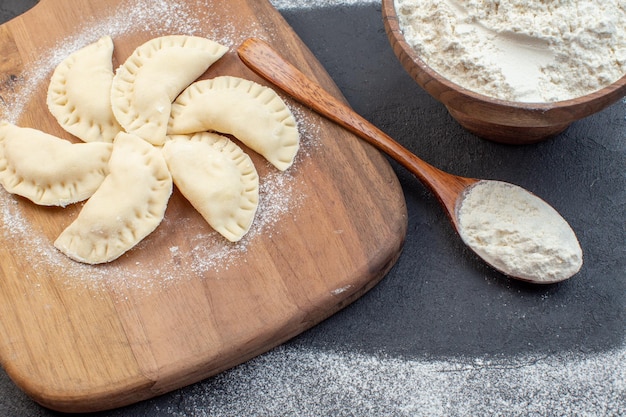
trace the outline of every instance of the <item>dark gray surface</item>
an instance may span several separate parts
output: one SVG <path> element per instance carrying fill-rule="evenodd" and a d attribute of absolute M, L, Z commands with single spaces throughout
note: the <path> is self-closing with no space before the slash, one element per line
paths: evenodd
<path fill-rule="evenodd" d="M 571 223 L 583 247 L 585 263 L 581 272 L 567 282 L 548 286 L 536 286 L 510 280 L 486 267 L 461 244 L 436 201 L 412 176 L 392 163 L 403 186 L 408 207 L 409 227 L 403 254 L 388 276 L 375 288 L 351 306 L 286 344 L 288 348 L 307 351 L 350 352 L 409 360 L 434 361 L 462 358 L 498 358 L 505 361 L 524 355 L 548 357 L 567 352 L 590 356 L 624 350 L 626 315 L 626 216 L 626 105 L 622 101 L 596 115 L 576 123 L 558 137 L 536 145 L 519 147 L 496 144 L 476 138 L 459 127 L 443 108 L 412 81 L 394 57 L 383 29 L 379 4 L 368 4 L 317 9 L 283 10 L 284 16 L 329 72 L 354 109 L 430 163 L 455 174 L 508 181 L 523 186 L 547 200 Z M 96 414 L 100 416 L 216 415 L 221 404 L 238 401 L 219 379 L 210 379 L 196 385 L 122 409 Z M 0 372 L 0 416 L 41 416 L 58 415 L 35 405 L 13 385 L 4 372 Z M 35 0 L 1 0 L 0 18 L 3 22 L 31 7 Z M 623 384 L 600 380 L 595 384 L 613 384 L 618 392 L 610 395 L 610 402 L 624 394 Z M 623 363 L 609 363 L 616 368 L 605 370 L 604 376 L 624 375 Z M 309 415 L 318 415 L 330 409 L 320 405 L 319 411 L 313 406 Z M 335 415 L 350 415 L 348 410 L 339 408 Z M 457 413 L 443 410 L 430 410 L 443 415 Z M 507 410 L 494 405 L 494 415 Z M 245 365 L 234 372 L 245 374 L 248 369 Z M 612 410 L 625 410 L 623 405 L 613 405 Z"/>

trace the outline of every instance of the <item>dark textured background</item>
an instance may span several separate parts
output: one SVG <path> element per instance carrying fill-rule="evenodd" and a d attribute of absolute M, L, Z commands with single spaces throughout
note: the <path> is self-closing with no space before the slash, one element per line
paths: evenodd
<path fill-rule="evenodd" d="M 626 120 L 625 103 L 621 101 L 603 112 L 576 123 L 558 137 L 536 145 L 517 147 L 483 141 L 461 129 L 442 107 L 412 81 L 394 57 L 383 29 L 380 5 L 370 4 L 282 10 L 283 15 L 322 63 L 354 109 L 429 163 L 455 174 L 508 181 L 527 188 L 552 204 L 572 225 L 583 247 L 585 263 L 581 272 L 566 282 L 548 286 L 535 286 L 510 280 L 486 267 L 462 245 L 436 201 L 416 179 L 392 162 L 404 189 L 409 215 L 408 237 L 401 258 L 385 279 L 364 297 L 326 321 L 287 343 L 291 346 L 313 350 L 350 351 L 408 359 L 417 358 L 435 360 L 459 357 L 513 357 L 526 354 L 549 356 L 563 351 L 587 355 L 624 349 L 626 314 Z M 144 415 L 149 416 L 182 415 L 176 404 L 192 390 L 211 384 L 210 380 L 137 405 L 97 415 L 106 416 Z M 57 415 L 34 404 L 0 370 L 0 416 L 42 416 Z M 4 22 L 33 6 L 36 0 L 0 0 L 0 22 Z M 613 373 L 624 374 L 623 367 Z"/>

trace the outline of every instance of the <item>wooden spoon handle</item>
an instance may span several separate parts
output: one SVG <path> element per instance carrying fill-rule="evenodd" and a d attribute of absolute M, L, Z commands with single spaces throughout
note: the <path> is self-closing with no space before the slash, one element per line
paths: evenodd
<path fill-rule="evenodd" d="M 318 84 L 309 78 L 292 65 L 267 43 L 258 39 L 251 38 L 244 41 L 238 50 L 239 56 L 244 63 L 259 75 L 268 80 L 305 105 L 354 133 L 389 155 L 411 171 L 415 163 L 414 158 L 409 157 L 410 152 L 404 148 L 384 133 L 326 91 Z"/>
<path fill-rule="evenodd" d="M 416 176 L 431 190 L 444 205 L 455 226 L 454 212 L 457 198 L 460 192 L 476 180 L 459 177 L 443 172 L 420 159 L 346 105 L 328 93 L 318 84 L 309 78 L 292 65 L 267 43 L 258 39 L 252 38 L 245 40 L 238 49 L 239 56 L 246 65 L 262 77 L 273 83 L 300 102 L 352 132 L 391 157 Z"/>

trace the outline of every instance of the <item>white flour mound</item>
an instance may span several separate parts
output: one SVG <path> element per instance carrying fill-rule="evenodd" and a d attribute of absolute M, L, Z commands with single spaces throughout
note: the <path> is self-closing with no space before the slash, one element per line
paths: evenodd
<path fill-rule="evenodd" d="M 459 233 L 464 242 L 492 266 L 508 275 L 533 281 L 556 282 L 571 277 L 582 267 L 582 252 L 576 236 L 569 225 L 556 210 L 539 198 L 520 187 L 505 182 L 484 180 L 477 183 L 467 190 L 457 210 L 459 222 Z"/>
<path fill-rule="evenodd" d="M 470 90 L 486 95 L 506 100 L 524 102 L 550 102 L 570 99 L 596 91 L 616 81 L 626 74 L 626 2 L 622 0 L 507 0 L 395 0 L 400 25 L 406 40 L 429 66 L 451 81 Z"/>

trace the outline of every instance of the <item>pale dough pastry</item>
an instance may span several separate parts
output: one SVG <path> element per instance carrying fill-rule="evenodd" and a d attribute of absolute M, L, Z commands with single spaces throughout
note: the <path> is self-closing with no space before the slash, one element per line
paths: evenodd
<path fill-rule="evenodd" d="M 168 134 L 187 134 L 204 131 L 215 131 L 226 134 L 231 134 L 264 157 L 279 170 L 285 170 L 291 166 L 299 148 L 300 140 L 296 120 L 286 104 L 274 90 L 249 80 L 230 76 L 221 76 L 213 79 L 198 81 L 192 84 L 180 94 L 172 106 L 168 129 Z"/>
<path fill-rule="evenodd" d="M 257 210 L 259 199 L 259 179 L 252 160 L 234 142 L 223 136 L 207 132 L 203 132 L 190 136 L 180 135 L 171 137 L 164 145 L 163 152 L 175 184 L 181 192 L 204 218 L 209 225 L 231 242 L 239 241 L 250 229 Z"/>
<path fill-rule="evenodd" d="M 133 247 L 156 228 L 163 219 L 173 186 L 172 179 L 161 151 L 135 135 L 120 132 L 114 140 L 113 149 L 109 164 L 109 174 L 98 189 L 86 203 L 75 220 L 60 235 L 53 244 L 70 258 L 84 263 L 95 264 L 112 261 Z"/>
<path fill-rule="evenodd" d="M 68 141 L 35 129 L 21 127 L 2 121 L 0 125 L 0 182 L 8 192 L 25 197 L 37 204 L 51 206 L 63 206 L 89 198 L 101 184 L 108 173 L 108 163 L 112 150 L 112 144 L 103 142 L 81 143 L 74 144 Z"/>
<path fill-rule="evenodd" d="M 179 94 L 184 89 L 206 71 L 210 66 L 227 52 L 228 48 L 206 38 L 182 35 L 173 35 L 155 38 L 138 47 L 116 72 L 112 82 L 111 96 L 112 108 L 114 115 L 127 132 L 135 134 L 155 145 L 162 145 L 165 140 L 168 121 L 172 102 Z"/>
<path fill-rule="evenodd" d="M 75 52 L 61 62 L 55 69 L 51 78 L 47 94 L 47 104 L 51 113 L 65 130 L 86 142 L 98 141 L 111 142 L 122 129 L 113 115 L 111 104 L 111 87 L 114 74 L 112 65 L 113 41 L 108 35 L 93 43 Z"/>

